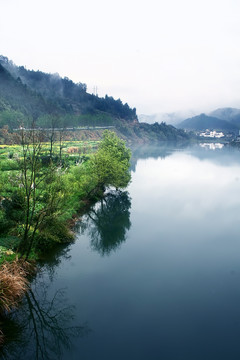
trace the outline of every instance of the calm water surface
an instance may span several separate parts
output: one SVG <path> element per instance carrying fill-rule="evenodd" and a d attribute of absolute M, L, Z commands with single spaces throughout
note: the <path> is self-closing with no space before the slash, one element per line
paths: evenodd
<path fill-rule="evenodd" d="M 41 359 L 126 360 L 130 359 L 183 360 L 234 360 L 240 357 L 240 152 L 232 149 L 209 149 L 205 147 L 196 146 L 188 149 L 163 148 L 133 151 L 132 181 L 126 193 L 109 193 L 105 200 L 95 206 L 80 222 L 75 243 L 66 249 L 60 249 L 57 255 L 44 265 L 21 309 L 9 321 L 19 341 L 8 344 L 8 358 L 29 359 Z"/>

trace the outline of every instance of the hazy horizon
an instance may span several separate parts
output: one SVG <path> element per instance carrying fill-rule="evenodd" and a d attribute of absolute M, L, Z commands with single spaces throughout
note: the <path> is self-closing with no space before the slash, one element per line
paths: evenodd
<path fill-rule="evenodd" d="M 0 26 L 1 54 L 6 56 L 16 64 L 31 69 L 51 73 L 59 73 L 62 78 L 66 76 L 76 82 L 86 83 L 88 92 L 93 93 L 97 86 L 99 96 L 109 95 L 128 103 L 132 107 L 136 107 L 138 114 L 172 113 L 190 110 L 195 113 L 208 112 L 223 107 L 240 107 L 240 50 L 239 46 L 240 24 L 239 20 L 240 4 L 237 0 L 198 0 L 194 1 L 184 0 L 180 2 L 176 0 L 148 1 L 124 0 L 120 3 L 108 0 L 87 2 L 74 0 L 65 1 L 47 0 L 33 2 L 29 0 L 1 0 Z"/>

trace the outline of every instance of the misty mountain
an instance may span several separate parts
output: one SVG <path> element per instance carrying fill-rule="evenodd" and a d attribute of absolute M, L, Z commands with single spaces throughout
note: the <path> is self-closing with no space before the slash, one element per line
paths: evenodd
<path fill-rule="evenodd" d="M 230 107 L 228 108 L 221 108 L 211 112 L 209 115 L 212 116 L 219 118 L 219 119 L 227 121 L 232 123 L 240 127 L 240 109 L 234 108 L 230 108 Z"/>
<path fill-rule="evenodd" d="M 189 110 L 190 111 L 181 111 L 170 113 L 158 113 L 150 115 L 146 115 L 142 114 L 138 116 L 139 121 L 141 122 L 145 122 L 151 124 L 155 123 L 156 122 L 160 123 L 163 122 L 167 124 L 175 125 L 187 118 L 192 117 L 196 115 L 193 111 Z"/>
<path fill-rule="evenodd" d="M 6 57 L 0 55 L 0 65 L 18 82 L 26 86 L 26 89 L 30 90 L 35 93 L 38 98 L 40 95 L 45 102 L 52 105 L 53 111 L 62 114 L 69 114 L 76 115 L 102 112 L 107 113 L 113 117 L 111 118 L 121 118 L 127 121 L 132 121 L 136 120 L 136 109 L 131 109 L 126 102 L 124 105 L 120 99 L 116 100 L 106 95 L 104 98 L 100 98 L 92 94 L 87 93 L 87 88 L 86 84 L 78 83 L 76 84 L 71 80 L 66 77 L 62 78 L 57 74 L 49 74 L 39 71 L 28 70 L 21 66 L 17 66 Z"/>
<path fill-rule="evenodd" d="M 236 117 L 240 116 L 240 109 L 228 107 L 226 108 L 220 108 L 213 111 L 208 114 L 210 116 L 212 116 L 223 120 L 230 121 Z"/>
<path fill-rule="evenodd" d="M 31 126 L 33 119 L 36 126 L 43 128 L 51 128 L 54 121 L 54 127 L 59 127 L 75 129 L 81 126 L 114 126 L 118 135 L 127 140 L 142 142 L 169 140 L 175 141 L 189 139 L 189 135 L 182 130 L 169 125 L 156 123 L 152 125 L 144 123 L 139 123 L 135 108 L 130 108 L 127 103 L 124 105 L 120 99 L 116 100 L 112 97 L 107 95 L 103 98 L 87 93 L 87 85 L 80 83 L 75 84 L 72 80 L 66 78 L 62 78 L 57 74 L 49 74 L 39 71 L 28 70 L 23 67 L 19 67 L 5 57 L 0 56 L 0 143 L 10 143 L 14 141 L 13 136 L 13 130 L 22 126 L 27 127 Z M 73 131 L 71 135 L 68 131 L 65 136 L 72 138 L 79 138 L 82 136 Z M 101 136 L 95 132 L 92 136 Z"/>
<path fill-rule="evenodd" d="M 225 120 L 222 120 L 218 118 L 204 114 L 200 114 L 200 115 L 190 118 L 187 119 L 178 124 L 178 127 L 181 128 L 189 130 L 199 130 L 197 131 L 209 129 L 210 130 L 212 129 L 224 131 L 235 131 L 239 129 L 239 127 L 233 123 L 230 122 Z"/>
<path fill-rule="evenodd" d="M 15 79 L 0 63 L 0 111 L 18 112 L 22 117 L 26 116 L 30 114 L 33 115 L 38 116 L 43 113 L 51 112 L 54 110 L 58 111 L 57 106 L 52 106 L 51 103 L 44 100 L 41 95 L 34 92 L 22 83 L 20 79 Z"/>

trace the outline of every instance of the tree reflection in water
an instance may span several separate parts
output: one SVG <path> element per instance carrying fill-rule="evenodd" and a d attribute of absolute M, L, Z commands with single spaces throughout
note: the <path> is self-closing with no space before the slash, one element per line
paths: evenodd
<path fill-rule="evenodd" d="M 94 207 L 90 210 L 82 224 L 80 224 L 82 231 L 88 230 L 91 240 L 91 245 L 93 249 L 99 252 L 102 256 L 107 255 L 119 248 L 122 242 L 126 240 L 126 232 L 131 228 L 130 216 L 131 200 L 128 193 L 129 192 L 117 191 L 107 193 L 105 197 Z"/>
<path fill-rule="evenodd" d="M 1 359 L 23 359 L 50 360 L 61 359 L 64 349 L 70 349 L 73 338 L 86 336 L 91 331 L 86 323 L 80 326 L 73 326 L 75 308 L 67 303 L 66 294 L 66 290 L 58 290 L 50 300 L 51 283 L 54 279 L 56 269 L 63 259 L 69 259 L 69 247 L 61 246 L 58 250 L 49 255 L 49 258 L 42 265 L 40 271 L 32 282 L 31 288 L 25 297 L 19 309 L 3 319 L 0 319 L 0 325 L 5 335 L 6 342 L 0 353 Z M 110 192 L 94 207 L 89 212 L 85 217 L 85 221 L 81 222 L 80 227 L 83 232 L 87 230 L 90 235 L 92 248 L 97 251 L 102 255 L 107 255 L 119 248 L 122 242 L 126 240 L 126 235 L 131 226 L 130 215 L 131 201 L 128 192 L 117 191 Z M 46 274 L 48 274 L 49 279 L 46 279 Z"/>
<path fill-rule="evenodd" d="M 31 288 L 26 295 L 20 308 L 5 319 L 1 324 L 6 338 L 6 343 L 0 354 L 3 359 L 42 359 L 61 359 L 64 348 L 70 349 L 72 339 L 76 337 L 81 337 L 87 335 L 90 331 L 87 325 L 77 326 L 70 326 L 74 319 L 74 307 L 67 304 L 66 295 L 66 291 L 62 290 L 58 290 L 50 301 L 47 297 L 48 291 L 48 287 L 42 279 L 42 281 L 38 278 L 33 283 Z"/>

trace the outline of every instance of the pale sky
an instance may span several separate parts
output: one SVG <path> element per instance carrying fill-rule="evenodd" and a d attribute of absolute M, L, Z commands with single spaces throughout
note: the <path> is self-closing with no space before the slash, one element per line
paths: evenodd
<path fill-rule="evenodd" d="M 240 0 L 234 0 L 68 0 L 0 0 L 0 54 L 6 56 L 16 64 L 25 66 L 30 69 L 53 73 L 59 73 L 61 77 L 67 76 L 75 82 L 87 83 L 88 92 L 92 93 L 94 85 L 98 87 L 99 96 L 109 95 L 121 99 L 132 107 L 136 107 L 138 114 L 147 114 L 190 110 L 202 112 L 226 106 L 240 107 Z"/>

